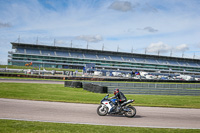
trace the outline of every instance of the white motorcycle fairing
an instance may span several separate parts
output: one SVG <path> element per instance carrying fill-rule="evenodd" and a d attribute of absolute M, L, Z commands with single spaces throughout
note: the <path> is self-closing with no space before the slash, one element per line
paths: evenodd
<path fill-rule="evenodd" d="M 109 102 L 110 101 L 106 100 L 102 102 L 102 106 L 103 104 L 102 108 L 104 106 L 108 107 L 108 111 L 109 113 L 112 107 Z"/>

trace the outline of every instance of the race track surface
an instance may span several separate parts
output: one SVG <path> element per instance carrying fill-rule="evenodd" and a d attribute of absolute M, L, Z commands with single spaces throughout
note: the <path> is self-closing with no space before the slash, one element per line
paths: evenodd
<path fill-rule="evenodd" d="M 48 122 L 67 123 L 78 123 L 82 124 L 103 125 L 121 126 L 142 127 L 165 128 L 172 128 L 195 129 L 200 129 L 200 109 L 194 109 L 172 108 L 146 107 L 136 107 L 137 113 L 134 118 L 127 118 L 124 116 L 117 116 L 113 115 L 103 116 L 98 116 L 96 112 L 98 105 L 92 104 L 82 104 L 72 103 L 52 102 L 36 101 L 24 100 L 8 99 L 0 98 L 0 119 L 10 119 L 19 120 L 38 121 Z"/>

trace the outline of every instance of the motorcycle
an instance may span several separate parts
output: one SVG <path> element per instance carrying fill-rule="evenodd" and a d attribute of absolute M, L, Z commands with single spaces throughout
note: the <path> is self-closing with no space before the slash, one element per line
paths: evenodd
<path fill-rule="evenodd" d="M 129 105 L 127 104 L 129 104 L 135 101 L 136 100 L 129 100 L 123 103 L 122 102 L 120 109 L 117 105 L 117 99 L 112 99 L 108 100 L 108 98 L 109 94 L 108 94 L 101 100 L 101 104 L 98 106 L 97 110 L 97 114 L 100 116 L 104 116 L 108 114 L 119 114 L 127 116 L 125 117 L 130 117 L 130 118 L 135 116 L 136 114 L 136 110 L 133 106 Z"/>

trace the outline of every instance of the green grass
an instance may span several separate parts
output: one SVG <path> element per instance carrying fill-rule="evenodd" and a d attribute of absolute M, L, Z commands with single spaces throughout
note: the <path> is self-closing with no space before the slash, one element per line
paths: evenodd
<path fill-rule="evenodd" d="M 39 84 L 29 83 L 0 83 L 0 97 L 3 98 L 23 99 L 30 100 L 52 101 L 68 102 L 83 103 L 97 103 L 97 98 L 98 100 L 98 101 L 105 95 L 103 94 L 99 94 L 93 93 L 86 91 L 81 88 L 77 88 L 63 87 L 64 85 Z"/>
<path fill-rule="evenodd" d="M 102 132 L 109 133 L 114 133 L 112 132 L 121 133 L 196 133 L 200 132 L 200 130 L 198 129 L 168 129 L 150 128 L 146 128 L 130 127 L 110 126 L 94 125 L 74 124 L 57 123 L 43 122 L 35 122 L 25 121 L 7 120 L 0 120 L 0 132 L 5 133 L 11 133 L 9 132 L 16 133 L 62 133 L 104 133 Z"/>
<path fill-rule="evenodd" d="M 51 101 L 65 102 L 82 103 L 90 103 L 99 104 L 100 100 L 106 95 L 104 94 L 94 93 L 86 91 L 81 88 L 76 88 L 64 87 L 64 85 L 50 84 L 45 84 L 23 83 L 0 83 L 0 97 L 2 98 L 21 99 L 30 100 Z M 169 107 L 175 107 L 194 108 L 200 108 L 200 96 L 177 96 L 155 95 L 126 95 L 127 99 L 135 99 L 134 105 L 140 106 Z M 112 96 L 114 95 L 109 95 Z"/>

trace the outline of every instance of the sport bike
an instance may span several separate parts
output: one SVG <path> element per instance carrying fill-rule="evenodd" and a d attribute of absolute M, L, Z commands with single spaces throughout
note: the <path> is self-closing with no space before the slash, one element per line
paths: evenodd
<path fill-rule="evenodd" d="M 134 117 L 136 114 L 136 109 L 132 106 L 129 104 L 131 103 L 135 101 L 136 100 L 129 100 L 121 104 L 121 107 L 118 107 L 117 104 L 117 99 L 111 99 L 109 100 L 108 98 L 109 94 L 108 94 L 101 100 L 101 104 L 98 106 L 97 110 L 97 114 L 101 116 L 104 116 L 108 114 L 114 114 L 125 115 L 127 117 Z"/>

